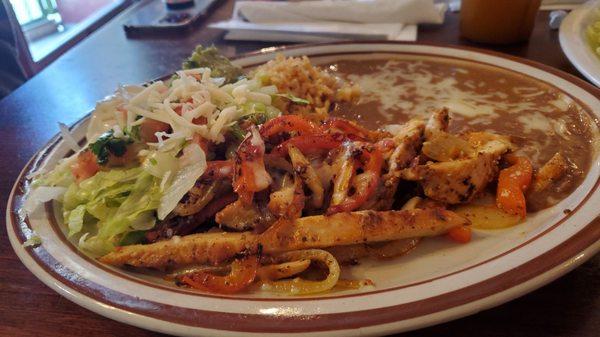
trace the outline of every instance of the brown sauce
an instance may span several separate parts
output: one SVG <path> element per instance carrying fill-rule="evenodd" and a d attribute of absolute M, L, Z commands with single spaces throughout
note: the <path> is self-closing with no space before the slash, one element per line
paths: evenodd
<path fill-rule="evenodd" d="M 399 57 L 389 58 L 354 60 L 343 60 L 327 66 L 337 75 L 360 85 L 362 93 L 359 103 L 336 106 L 335 115 L 353 119 L 370 128 L 380 128 L 386 125 L 403 123 L 414 117 L 426 117 L 432 109 L 447 106 L 451 113 L 451 132 L 478 131 L 489 131 L 510 136 L 515 144 L 519 146 L 518 152 L 530 158 L 535 168 L 539 168 L 557 152 L 566 157 L 571 165 L 567 175 L 539 195 L 530 195 L 528 206 L 532 211 L 548 207 L 565 198 L 581 183 L 591 164 L 593 153 L 593 139 L 592 120 L 580 105 L 551 85 L 518 73 L 487 65 L 449 59 L 418 56 Z"/>

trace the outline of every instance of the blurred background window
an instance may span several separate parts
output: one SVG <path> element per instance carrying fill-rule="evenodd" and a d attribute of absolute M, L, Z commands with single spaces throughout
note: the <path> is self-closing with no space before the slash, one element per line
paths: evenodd
<path fill-rule="evenodd" d="M 56 1 L 52 0 L 11 0 L 11 3 L 15 12 L 16 17 L 21 25 L 26 27 L 30 27 L 36 23 L 52 19 L 52 15 L 57 13 L 57 6 Z"/>
<path fill-rule="evenodd" d="M 43 63 L 38 67 L 38 71 L 61 54 L 60 49 L 71 42 L 75 42 L 84 32 L 92 30 L 109 19 L 133 1 L 130 0 L 10 0 L 15 16 L 20 25 L 27 42 L 29 52 L 34 63 Z"/>

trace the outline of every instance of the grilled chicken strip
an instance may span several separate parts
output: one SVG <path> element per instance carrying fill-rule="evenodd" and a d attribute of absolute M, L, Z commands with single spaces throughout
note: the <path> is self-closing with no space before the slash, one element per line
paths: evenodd
<path fill-rule="evenodd" d="M 447 132 L 450 120 L 448 108 L 444 107 L 432 113 L 425 127 L 425 138 L 428 139 L 432 138 L 437 132 Z"/>
<path fill-rule="evenodd" d="M 259 235 L 248 232 L 240 233 L 206 233 L 194 234 L 152 244 L 125 246 L 100 258 L 101 262 L 113 265 L 128 265 L 136 267 L 162 268 L 195 264 L 218 264 L 242 253 L 257 253 L 260 248 L 263 254 L 270 254 L 303 249 L 320 248 L 361 243 L 380 242 L 426 236 L 434 236 L 443 234 L 453 227 L 469 225 L 469 221 L 453 212 L 438 208 L 437 209 L 393 211 L 380 212 L 374 211 L 362 211 L 347 213 L 338 213 L 330 216 L 320 215 L 300 218 L 292 221 L 280 220 L 265 232 Z"/>
<path fill-rule="evenodd" d="M 264 226 L 267 227 L 274 220 L 271 214 L 270 214 L 265 210 L 254 204 L 247 205 L 240 200 L 236 200 L 235 202 L 231 203 L 222 209 L 220 212 L 216 213 L 215 220 L 221 227 L 224 227 L 230 230 L 239 231 L 244 231 Z"/>
<path fill-rule="evenodd" d="M 257 235 L 249 232 L 220 232 L 216 233 L 198 233 L 181 237 L 177 236 L 170 239 L 150 244 L 140 244 L 121 247 L 115 251 L 101 257 L 99 261 L 110 265 L 121 266 L 125 265 L 161 269 L 178 266 L 185 266 L 193 264 L 218 264 L 231 258 L 237 254 L 257 251 Z"/>
<path fill-rule="evenodd" d="M 434 200 L 450 204 L 456 204 L 470 201 L 479 193 L 484 190 L 488 183 L 492 181 L 496 176 L 499 170 L 498 163 L 500 156 L 509 150 L 509 145 L 500 140 L 492 140 L 482 145 L 477 151 L 475 155 L 471 158 L 440 162 L 431 162 L 424 165 L 420 165 L 406 169 L 402 173 L 402 178 L 408 180 L 419 181 L 423 189 L 425 195 Z"/>
<path fill-rule="evenodd" d="M 422 144 L 422 139 L 425 128 L 425 123 L 420 120 L 411 120 L 406 123 L 398 134 L 394 136 L 393 141 L 396 146 L 389 158 L 389 164 L 388 175 L 397 177 L 402 169 L 406 168 L 415 157 L 417 154 Z"/>
<path fill-rule="evenodd" d="M 410 239 L 393 240 L 393 241 L 373 243 L 363 244 L 357 244 L 345 246 L 336 246 L 325 249 L 334 256 L 338 262 L 344 264 L 357 262 L 360 258 L 370 257 L 378 259 L 385 259 L 397 257 L 405 254 L 413 250 L 418 244 L 421 238 L 408 238 Z"/>
<path fill-rule="evenodd" d="M 550 186 L 554 182 L 560 179 L 567 172 L 568 168 L 568 163 L 566 159 L 558 152 L 538 170 L 534 177 L 534 180 L 532 186 L 532 192 L 540 192 L 544 190 Z"/>
<path fill-rule="evenodd" d="M 401 171 L 406 168 L 417 155 L 422 145 L 425 123 L 421 120 L 414 119 L 407 122 L 398 133 L 394 136 L 392 140 L 395 146 L 391 153 L 384 153 L 384 157 L 389 157 L 387 171 L 382 178 L 382 183 L 372 201 L 365 204 L 361 209 L 387 210 L 391 209 L 396 191 L 398 186 Z"/>

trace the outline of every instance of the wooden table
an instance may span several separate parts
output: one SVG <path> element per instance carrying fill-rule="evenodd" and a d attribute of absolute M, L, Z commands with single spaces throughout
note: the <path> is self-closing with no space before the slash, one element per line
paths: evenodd
<path fill-rule="evenodd" d="M 140 83 L 176 70 L 195 45 L 213 43 L 229 56 L 271 45 L 253 42 L 230 42 L 222 40 L 222 32 L 200 26 L 194 33 L 178 38 L 166 38 L 126 39 L 121 25 L 131 16 L 132 8 L 119 15 L 10 95 L 0 102 L 0 127 L 2 140 L 0 149 L 1 195 L 0 204 L 6 205 L 8 195 L 15 178 L 30 156 L 58 131 L 57 122 L 73 123 L 91 109 L 97 100 L 112 92 L 118 84 Z M 597 336 L 600 332 L 600 255 L 559 280 L 517 300 L 463 319 L 405 334 L 409 336 Z M 13 252 L 8 241 L 5 226 L 0 226 L 0 336 L 159 336 L 157 334 L 109 320 L 71 303 L 42 284 L 22 265 Z M 550 31 L 546 26 L 547 12 L 541 12 L 530 43 L 492 49 L 538 61 L 576 75 L 581 76 L 566 59 L 559 46 L 557 31 Z M 419 41 L 449 44 L 474 45 L 458 38 L 458 14 L 449 13 L 444 26 L 427 26 L 419 28 Z M 212 14 L 208 22 L 230 17 L 233 2 L 228 0 Z"/>

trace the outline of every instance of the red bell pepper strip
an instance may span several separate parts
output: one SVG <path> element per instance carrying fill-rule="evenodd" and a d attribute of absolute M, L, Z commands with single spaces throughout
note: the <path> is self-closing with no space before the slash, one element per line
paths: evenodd
<path fill-rule="evenodd" d="M 259 265 L 259 260 L 258 256 L 248 256 L 242 259 L 236 259 L 231 265 L 231 271 L 228 275 L 222 276 L 218 276 L 205 271 L 201 271 L 183 276 L 181 280 L 183 283 L 193 288 L 212 293 L 229 294 L 240 292 L 254 282 Z"/>
<path fill-rule="evenodd" d="M 233 185 L 234 191 L 238 194 L 241 201 L 246 204 L 250 204 L 253 198 L 253 194 L 268 187 L 273 180 L 266 170 L 264 160 L 265 150 L 263 141 L 256 129 L 253 129 L 249 136 L 240 144 L 236 153 L 236 158 L 234 168 Z"/>
<path fill-rule="evenodd" d="M 518 215 L 523 219 L 526 215 L 526 200 L 524 192 L 528 189 L 532 179 L 532 175 L 533 171 L 531 163 L 527 158 L 518 156 L 510 155 L 505 158 L 512 166 L 502 170 L 499 175 L 496 197 L 497 206 L 509 214 Z"/>
<path fill-rule="evenodd" d="M 469 227 L 465 226 L 460 226 L 452 228 L 448 231 L 448 236 L 453 240 L 460 243 L 466 243 L 470 242 L 471 238 L 471 230 Z"/>
<path fill-rule="evenodd" d="M 263 124 L 260 129 L 260 133 L 263 138 L 266 139 L 284 132 L 288 133 L 295 132 L 299 135 L 315 134 L 319 132 L 319 129 L 311 122 L 297 115 L 283 115 L 272 119 Z"/>
<path fill-rule="evenodd" d="M 373 141 L 377 138 L 374 132 L 356 124 L 354 122 L 341 118 L 334 118 L 336 117 L 328 119 L 321 127 L 325 132 L 332 133 L 336 133 L 336 131 L 343 134 L 347 137 L 352 140 L 367 141 Z"/>
<path fill-rule="evenodd" d="M 272 150 L 271 154 L 283 156 L 287 155 L 288 148 L 291 144 L 296 147 L 304 154 L 320 152 L 330 150 L 341 146 L 343 139 L 340 135 L 326 134 L 311 134 L 309 135 L 303 135 L 294 137 L 287 140 L 280 144 Z"/>
<path fill-rule="evenodd" d="M 340 203 L 335 205 L 331 205 L 327 210 L 327 215 L 343 212 L 349 212 L 357 209 L 367 201 L 375 192 L 380 180 L 380 176 L 383 164 L 383 157 L 381 151 L 376 147 L 368 148 L 368 146 L 364 145 L 360 156 L 364 163 L 362 166 L 364 171 L 362 174 L 367 176 L 363 176 L 366 182 L 360 186 L 355 186 L 356 190 L 354 194 L 348 197 Z"/>

